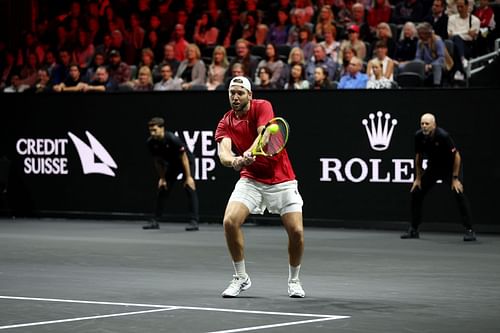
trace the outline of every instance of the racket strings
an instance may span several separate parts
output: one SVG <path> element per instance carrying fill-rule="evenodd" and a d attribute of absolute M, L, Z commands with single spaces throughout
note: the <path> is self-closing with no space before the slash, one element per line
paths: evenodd
<path fill-rule="evenodd" d="M 277 122 L 278 127 L 279 125 L 279 130 L 271 135 L 270 135 L 266 144 L 263 148 L 265 153 L 269 155 L 272 155 L 277 153 L 284 147 L 286 139 L 286 127 L 283 123 Z"/>

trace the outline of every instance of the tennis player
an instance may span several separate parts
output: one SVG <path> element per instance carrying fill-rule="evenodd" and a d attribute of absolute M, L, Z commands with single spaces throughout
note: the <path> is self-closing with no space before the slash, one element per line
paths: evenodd
<path fill-rule="evenodd" d="M 235 273 L 230 284 L 222 293 L 222 297 L 235 297 L 251 286 L 251 280 L 246 271 L 244 251 L 244 236 L 241 228 L 249 214 L 263 214 L 266 209 L 271 213 L 279 214 L 288 235 L 289 270 L 288 285 L 288 296 L 293 297 L 304 297 L 305 293 L 301 285 L 299 274 L 304 248 L 302 209 L 303 201 L 298 191 L 298 186 L 292 166 L 285 148 L 275 157 L 252 156 L 250 152 L 257 143 L 258 136 L 268 121 L 274 117 L 273 107 L 269 101 L 260 99 L 252 99 L 252 91 L 250 82 L 246 77 L 236 76 L 229 83 L 229 101 L 232 109 L 226 113 L 218 124 L 215 137 L 218 144 L 218 153 L 221 163 L 225 166 L 240 172 L 240 177 L 229 199 L 224 215 L 223 226 L 228 249 L 232 258 Z"/>

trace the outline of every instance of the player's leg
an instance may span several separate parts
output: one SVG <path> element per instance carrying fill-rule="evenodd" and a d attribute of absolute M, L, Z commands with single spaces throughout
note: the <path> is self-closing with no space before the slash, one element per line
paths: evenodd
<path fill-rule="evenodd" d="M 300 282 L 299 276 L 302 259 L 304 251 L 304 234 L 302 212 L 289 212 L 281 215 L 282 222 L 287 232 L 289 241 L 288 242 L 289 266 L 288 291 L 290 297 L 304 297 L 305 293 Z"/>
<path fill-rule="evenodd" d="M 297 181 L 291 181 L 271 186 L 273 187 L 265 193 L 264 201 L 270 212 L 278 212 L 288 236 L 288 254 L 289 266 L 288 289 L 288 293 L 290 297 L 304 297 L 305 293 L 300 282 L 299 276 L 304 248 L 304 233 L 302 211 L 303 201 L 298 189 L 298 185 Z"/>
<path fill-rule="evenodd" d="M 241 291 L 247 290 L 251 285 L 251 281 L 246 271 L 244 256 L 244 236 L 241 227 L 245 221 L 249 214 L 249 209 L 243 203 L 235 201 L 230 201 L 227 206 L 224 216 L 223 224 L 226 243 L 233 262 L 234 272 L 233 278 L 229 285 L 222 293 L 222 297 L 235 297 L 239 295 Z"/>
<path fill-rule="evenodd" d="M 224 216 L 223 224 L 226 242 L 232 259 L 235 263 L 244 260 L 244 236 L 241 227 L 245 221 L 249 214 L 249 210 L 242 202 L 232 201 L 228 203 Z"/>
<path fill-rule="evenodd" d="M 240 179 L 236 184 L 225 211 L 223 223 L 224 230 L 227 246 L 231 256 L 235 273 L 230 284 L 222 294 L 223 297 L 236 297 L 240 292 L 248 289 L 251 285 L 251 280 L 246 272 L 244 250 L 244 235 L 241 227 L 250 213 L 259 213 L 262 200 L 262 196 L 258 184 L 248 179 Z"/>

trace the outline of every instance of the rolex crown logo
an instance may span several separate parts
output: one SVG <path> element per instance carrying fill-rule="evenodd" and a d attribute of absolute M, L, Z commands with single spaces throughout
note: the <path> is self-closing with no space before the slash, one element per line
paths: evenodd
<path fill-rule="evenodd" d="M 386 150 L 389 146 L 394 128 L 397 123 L 396 119 L 391 120 L 391 116 L 388 112 L 384 115 L 382 111 L 378 111 L 376 114 L 376 120 L 375 118 L 375 114 L 371 113 L 369 115 L 370 122 L 369 120 L 363 118 L 362 123 L 366 130 L 369 139 L 370 145 L 374 150 L 378 151 L 382 151 Z"/>

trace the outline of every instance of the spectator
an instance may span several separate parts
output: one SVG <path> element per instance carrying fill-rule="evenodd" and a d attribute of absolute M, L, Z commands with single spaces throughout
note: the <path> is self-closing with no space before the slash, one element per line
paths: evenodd
<path fill-rule="evenodd" d="M 105 66 L 99 66 L 96 71 L 96 79 L 88 84 L 82 83 L 82 90 L 85 92 L 114 92 L 118 91 L 118 84 L 111 78 L 107 69 Z"/>
<path fill-rule="evenodd" d="M 374 58 L 368 62 L 367 68 L 366 72 L 369 78 L 375 78 L 375 74 L 372 70 L 373 60 L 377 60 L 381 64 L 382 70 L 382 76 L 392 81 L 393 80 L 394 66 L 394 61 L 387 55 L 388 51 L 387 50 L 387 46 L 384 41 L 378 41 L 375 46 L 375 58 Z"/>
<path fill-rule="evenodd" d="M 83 82 L 81 76 L 81 72 L 79 67 L 76 63 L 72 63 L 69 67 L 69 74 L 65 81 L 60 83 L 53 86 L 53 90 L 56 92 L 71 92 L 80 91 L 83 89 L 81 83 Z"/>
<path fill-rule="evenodd" d="M 351 25 L 357 25 L 359 28 L 359 38 L 364 41 L 370 42 L 373 40 L 373 36 L 370 30 L 370 28 L 366 21 L 365 14 L 365 10 L 364 6 L 360 3 L 355 3 L 352 7 L 352 12 Z"/>
<path fill-rule="evenodd" d="M 92 61 L 85 74 L 85 82 L 90 82 L 94 80 L 95 80 L 95 73 L 98 67 L 106 65 L 106 55 L 100 52 L 96 52 Z"/>
<path fill-rule="evenodd" d="M 375 38 L 375 43 L 378 41 L 384 41 L 387 47 L 389 57 L 393 58 L 395 53 L 396 45 L 392 31 L 388 23 L 382 22 L 377 27 Z"/>
<path fill-rule="evenodd" d="M 207 77 L 207 90 L 215 90 L 219 86 L 224 83 L 224 77 L 229 66 L 229 64 L 226 53 L 226 49 L 223 46 L 219 45 L 214 48 L 212 56 L 212 61 L 208 68 Z"/>
<path fill-rule="evenodd" d="M 329 81 L 334 81 L 337 69 L 337 64 L 333 62 L 332 58 L 327 56 L 326 51 L 321 44 L 317 44 L 314 48 L 314 55 L 306 64 L 306 79 L 312 84 L 314 83 L 316 75 L 315 72 L 317 67 L 322 67 L 326 70 Z"/>
<path fill-rule="evenodd" d="M 361 59 L 365 59 L 367 54 L 366 46 L 364 42 L 359 39 L 359 27 L 356 25 L 351 25 L 348 29 L 348 40 L 344 40 L 341 44 L 340 51 L 341 49 L 339 62 L 342 63 L 343 54 L 343 50 L 348 47 L 353 48 L 356 52 L 357 57 Z"/>
<path fill-rule="evenodd" d="M 281 76 L 281 72 L 283 68 L 284 64 L 282 60 L 279 57 L 277 53 L 276 47 L 274 44 L 268 43 L 266 46 L 266 55 L 265 59 L 261 60 L 258 65 L 258 69 L 259 68 L 265 67 L 269 69 L 271 75 L 270 79 L 272 83 L 277 85 L 279 80 Z M 258 86 L 260 82 L 260 72 L 255 78 L 255 82 Z"/>
<path fill-rule="evenodd" d="M 448 39 L 448 16 L 445 12 L 446 4 L 445 0 L 434 0 L 432 6 L 431 11 L 429 15 L 425 17 L 424 21 L 429 22 L 432 26 L 435 34 L 439 36 L 444 40 Z"/>
<path fill-rule="evenodd" d="M 371 65 L 371 70 L 373 74 L 369 79 L 367 83 L 367 89 L 388 89 L 392 88 L 393 81 L 383 76 L 382 64 L 378 59 L 374 59 L 370 61 Z"/>
<path fill-rule="evenodd" d="M 78 41 L 73 53 L 73 57 L 74 59 L 81 69 L 86 70 L 90 64 L 95 53 L 95 49 L 94 45 L 90 41 L 88 31 L 80 30 L 78 34 Z"/>
<path fill-rule="evenodd" d="M 130 30 L 126 31 L 125 38 L 130 46 L 136 50 L 142 50 L 144 43 L 146 34 L 145 30 L 142 26 L 141 21 L 137 13 L 132 13 L 130 16 Z"/>
<path fill-rule="evenodd" d="M 336 40 L 336 30 L 335 26 L 330 27 L 332 28 L 325 28 L 323 31 L 324 39 L 322 42 L 318 43 L 323 46 L 328 57 L 332 59 L 334 63 L 338 63 L 339 57 L 340 47 L 341 43 Z"/>
<path fill-rule="evenodd" d="M 263 67 L 259 67 L 258 72 L 258 83 L 255 84 L 255 88 L 258 90 L 262 90 L 277 89 L 277 87 L 276 83 L 271 80 L 272 72 L 268 67 L 264 66 Z"/>
<path fill-rule="evenodd" d="M 414 22 L 407 22 L 403 27 L 400 37 L 396 44 L 396 49 L 395 53 L 394 60 L 395 65 L 397 65 L 399 69 L 403 68 L 405 64 L 409 61 L 413 60 L 415 57 L 418 40 L 418 36 L 416 28 Z"/>
<path fill-rule="evenodd" d="M 303 52 L 299 47 L 294 47 L 296 48 L 292 48 L 289 54 L 288 60 L 286 64 L 284 65 L 281 76 L 279 82 L 278 86 L 283 87 L 287 81 L 289 83 L 291 69 L 294 64 L 300 64 L 304 67 L 302 72 L 305 78 L 305 65 L 306 63 Z"/>
<path fill-rule="evenodd" d="M 315 28 L 315 36 L 316 40 L 324 40 L 325 38 L 324 33 L 326 30 L 331 31 L 336 30 L 335 23 L 335 17 L 330 5 L 323 5 L 321 8 L 317 18 L 317 22 Z"/>
<path fill-rule="evenodd" d="M 480 22 L 480 32 L 478 35 L 476 45 L 478 55 L 484 54 L 492 50 L 493 40 L 493 32 L 496 28 L 496 24 L 493 9 L 489 5 L 489 0 L 479 0 L 479 6 L 474 10 L 474 15 L 479 18 Z"/>
<path fill-rule="evenodd" d="M 163 58 L 160 64 L 168 64 L 171 66 L 173 73 L 176 73 L 179 65 L 180 63 L 175 57 L 175 49 L 173 44 L 165 44 L 163 48 Z"/>
<path fill-rule="evenodd" d="M 268 41 L 277 45 L 284 45 L 287 43 L 289 30 L 290 29 L 289 18 L 288 12 L 280 8 L 277 13 L 277 21 L 271 24 L 270 29 L 268 36 L 269 37 Z"/>
<path fill-rule="evenodd" d="M 155 84 L 153 90 L 157 91 L 182 90 L 182 80 L 179 78 L 173 78 L 173 71 L 171 65 L 167 63 L 165 63 L 160 66 L 161 68 L 160 72 L 161 74 L 161 80 Z"/>
<path fill-rule="evenodd" d="M 298 35 L 298 38 L 296 42 L 292 44 L 292 47 L 300 47 L 302 50 L 304 54 L 305 59 L 308 60 L 313 56 L 313 52 L 315 44 L 313 41 L 313 36 L 311 30 L 308 29 L 310 28 L 304 26 L 304 27 L 300 28 Z"/>
<path fill-rule="evenodd" d="M 197 22 L 194 31 L 193 40 L 201 49 L 212 46 L 216 45 L 218 38 L 219 30 L 212 21 L 212 17 L 207 14 L 209 13 L 203 12 Z"/>
<path fill-rule="evenodd" d="M 155 57 L 153 51 L 149 48 L 143 48 L 141 52 L 141 59 L 139 63 L 139 68 L 143 66 L 147 66 L 150 69 L 151 73 L 155 73 L 159 71 L 155 62 Z"/>
<path fill-rule="evenodd" d="M 180 62 L 184 60 L 185 58 L 186 50 L 189 43 L 188 42 L 185 38 L 185 30 L 183 25 L 178 23 L 175 27 L 174 34 L 173 32 L 173 37 L 170 43 L 172 44 L 174 49 L 175 59 L 179 61 Z"/>
<path fill-rule="evenodd" d="M 342 63 L 338 72 L 338 77 L 341 77 L 348 73 L 349 66 L 351 58 L 355 56 L 356 56 L 356 51 L 354 48 L 350 47 L 345 47 L 347 48 L 344 48 L 341 54 L 342 54 Z"/>
<path fill-rule="evenodd" d="M 152 91 L 153 89 L 153 77 L 151 69 L 147 66 L 144 65 L 139 68 L 138 75 L 138 79 L 134 80 L 131 82 L 131 86 L 132 90 L 137 91 Z"/>
<path fill-rule="evenodd" d="M 244 71 L 244 75 L 248 78 L 254 78 L 258 64 L 259 59 L 255 56 L 250 53 L 249 44 L 247 40 L 243 39 L 237 39 L 235 46 L 236 52 L 236 56 L 230 63 L 230 68 L 235 63 L 242 63 Z M 226 73 L 226 78 L 230 74 Z"/>
<path fill-rule="evenodd" d="M 333 89 L 333 85 L 332 83 L 328 78 L 328 72 L 326 68 L 322 66 L 317 66 L 314 70 L 314 80 L 312 86 L 311 84 L 311 89 L 318 90 Z"/>
<path fill-rule="evenodd" d="M 302 90 L 309 89 L 310 85 L 308 80 L 306 80 L 305 73 L 305 68 L 303 64 L 299 63 L 296 63 L 291 66 L 291 70 L 289 72 L 289 76 L 288 81 L 284 84 L 284 89 L 289 90 Z"/>
<path fill-rule="evenodd" d="M 306 14 L 304 9 L 296 8 L 291 15 L 294 17 L 295 22 L 291 27 L 289 31 L 287 44 L 291 46 L 299 41 L 299 31 L 303 28 L 307 28 L 311 33 L 314 28 L 312 23 L 308 22 L 307 19 Z"/>
<path fill-rule="evenodd" d="M 463 75 L 457 74 L 456 79 L 463 79 L 463 76 L 468 63 L 467 59 L 474 55 L 474 42 L 478 35 L 480 27 L 480 20 L 475 16 L 469 13 L 467 0 L 457 0 L 456 5 L 458 13 L 450 16 L 448 22 L 448 33 L 455 46 L 454 59 L 457 72 Z"/>
<path fill-rule="evenodd" d="M 42 68 L 38 70 L 37 76 L 37 80 L 34 86 L 30 87 L 30 89 L 26 90 L 27 92 L 40 93 L 51 92 L 52 90 L 52 85 L 50 80 L 50 76 L 48 71 L 46 68 Z"/>
<path fill-rule="evenodd" d="M 268 39 L 269 27 L 265 24 L 261 23 L 257 25 L 254 38 L 255 40 L 254 45 L 262 46 L 266 45 L 266 43 Z"/>
<path fill-rule="evenodd" d="M 360 58 L 356 57 L 352 57 L 350 61 L 348 69 L 348 73 L 343 76 L 340 81 L 338 85 L 338 89 L 362 89 L 366 88 L 368 79 L 367 75 L 361 72 L 362 66 L 362 62 Z"/>
<path fill-rule="evenodd" d="M 206 68 L 205 64 L 201 58 L 201 54 L 199 49 L 196 44 L 189 44 L 186 50 L 185 60 L 183 60 L 180 64 L 176 74 L 176 78 L 181 78 L 183 81 L 182 86 L 183 90 L 187 90 L 191 89 L 195 85 L 206 85 Z"/>
<path fill-rule="evenodd" d="M 0 90 L 3 90 L 7 85 L 7 84 L 11 82 L 11 78 L 15 72 L 18 76 L 18 68 L 17 68 L 15 55 L 13 51 L 9 50 L 5 52 L 5 62 L 2 68 L 1 67 L 0 78 Z"/>
<path fill-rule="evenodd" d="M 442 74 L 444 69 L 445 55 L 445 45 L 441 38 L 433 32 L 431 24 L 427 22 L 423 22 L 417 26 L 417 30 L 419 38 L 417 46 L 416 60 L 422 60 L 425 64 L 425 72 L 427 81 L 431 81 L 434 86 L 441 86 L 442 82 Z"/>
<path fill-rule="evenodd" d="M 118 51 L 120 54 L 120 60 L 123 60 L 126 64 L 131 65 L 135 63 L 136 57 L 136 50 L 125 40 L 123 38 L 122 32 L 116 28 L 111 34 L 111 48 Z"/>
<path fill-rule="evenodd" d="M 374 34 L 379 23 L 384 22 L 389 22 L 392 14 L 392 9 L 390 5 L 389 0 L 375 0 L 369 10 L 367 18 L 367 22 L 370 28 L 371 33 Z"/>
<path fill-rule="evenodd" d="M 424 17 L 423 6 L 421 1 L 413 0 L 403 0 L 396 5 L 392 17 L 391 22 L 397 24 L 403 24 L 408 21 L 417 22 L 421 22 Z"/>
<path fill-rule="evenodd" d="M 37 74 L 39 67 L 37 55 L 35 53 L 32 53 L 28 54 L 26 63 L 21 67 L 20 74 L 21 83 L 29 86 L 33 86 L 35 83 L 37 79 Z"/>
<path fill-rule="evenodd" d="M 21 80 L 19 74 L 16 73 L 11 75 L 10 84 L 10 85 L 5 88 L 4 88 L 3 92 L 7 93 L 24 92 L 24 91 L 29 89 L 31 87 L 27 84 L 23 84 Z"/>
<path fill-rule="evenodd" d="M 117 50 L 111 50 L 109 57 L 109 75 L 113 81 L 120 85 L 127 82 L 131 80 L 131 70 L 129 65 L 123 61 L 122 61 L 120 52 Z"/>

